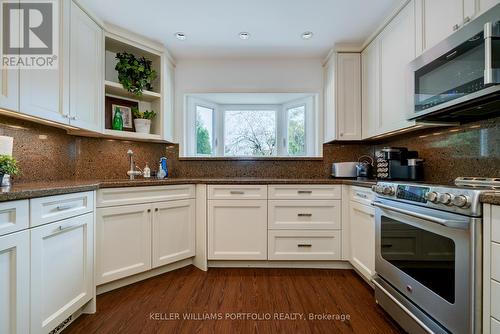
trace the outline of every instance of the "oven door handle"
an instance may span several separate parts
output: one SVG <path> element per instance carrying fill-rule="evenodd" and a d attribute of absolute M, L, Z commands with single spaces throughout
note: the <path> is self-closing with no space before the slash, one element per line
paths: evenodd
<path fill-rule="evenodd" d="M 372 205 L 383 209 L 399 213 L 413 217 L 433 222 L 446 227 L 462 229 L 468 229 L 469 225 L 467 221 L 463 221 L 451 220 L 443 219 L 415 212 L 387 205 L 377 201 L 373 201 Z"/>

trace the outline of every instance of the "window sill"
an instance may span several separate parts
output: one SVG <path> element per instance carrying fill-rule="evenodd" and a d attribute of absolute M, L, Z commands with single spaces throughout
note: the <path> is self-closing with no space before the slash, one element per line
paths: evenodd
<path fill-rule="evenodd" d="M 324 157 L 179 157 L 179 161 L 322 161 Z"/>

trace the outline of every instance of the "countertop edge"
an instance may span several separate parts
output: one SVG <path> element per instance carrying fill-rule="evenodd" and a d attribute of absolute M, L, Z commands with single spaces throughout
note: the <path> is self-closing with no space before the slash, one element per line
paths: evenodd
<path fill-rule="evenodd" d="M 332 178 L 326 179 L 294 179 L 254 178 L 236 178 L 232 179 L 228 178 L 194 178 L 190 179 L 176 178 L 161 180 L 136 180 L 132 181 L 126 180 L 83 181 L 58 181 L 51 185 L 50 182 L 44 183 L 35 183 L 19 184 L 9 188 L 2 188 L 0 195 L 0 202 L 19 200 L 59 195 L 81 192 L 90 191 L 107 188 L 161 186 L 187 184 L 205 184 L 209 185 L 224 184 L 233 184 L 237 185 L 250 184 L 272 185 L 273 184 L 309 184 L 340 185 L 344 184 L 353 186 L 370 187 L 376 183 L 376 180 L 336 179 Z"/>

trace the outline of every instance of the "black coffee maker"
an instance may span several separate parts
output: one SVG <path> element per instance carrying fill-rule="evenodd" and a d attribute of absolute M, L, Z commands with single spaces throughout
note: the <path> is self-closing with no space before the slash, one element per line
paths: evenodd
<path fill-rule="evenodd" d="M 376 175 L 378 179 L 393 180 L 400 180 L 419 181 L 423 180 L 423 159 L 420 159 L 417 151 L 408 151 L 408 149 L 403 147 L 386 147 L 376 153 L 376 161 L 377 173 Z"/>

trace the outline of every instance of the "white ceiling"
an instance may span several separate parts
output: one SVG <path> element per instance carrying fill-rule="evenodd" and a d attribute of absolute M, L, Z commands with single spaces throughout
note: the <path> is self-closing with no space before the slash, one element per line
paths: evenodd
<path fill-rule="evenodd" d="M 81 4 L 103 20 L 165 44 L 175 58 L 207 58 L 226 57 L 230 58 L 271 57 L 288 57 L 293 58 L 324 57 L 336 43 L 361 44 L 382 22 L 402 0 L 215 0 L 79 0 Z M 306 31 L 314 31 L 314 37 L 310 40 L 301 40 L 300 35 Z M 238 33 L 244 31 L 252 34 L 249 40 L 243 41 L 238 38 Z M 187 34 L 187 40 L 179 41 L 173 36 L 177 31 Z"/>

